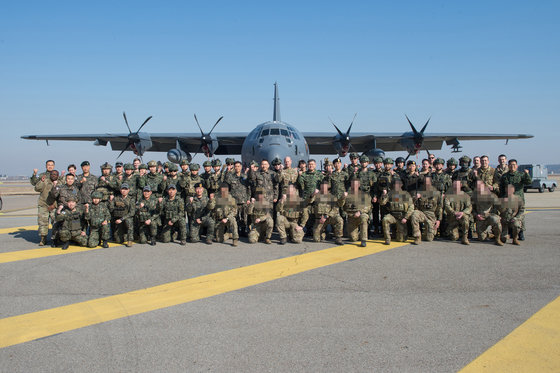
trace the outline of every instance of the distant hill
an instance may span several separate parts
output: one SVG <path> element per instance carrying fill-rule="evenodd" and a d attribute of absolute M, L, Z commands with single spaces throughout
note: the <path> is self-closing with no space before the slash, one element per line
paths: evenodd
<path fill-rule="evenodd" d="M 546 165 L 547 168 L 549 173 L 552 174 L 560 174 L 560 164 L 553 164 L 551 165 Z"/>

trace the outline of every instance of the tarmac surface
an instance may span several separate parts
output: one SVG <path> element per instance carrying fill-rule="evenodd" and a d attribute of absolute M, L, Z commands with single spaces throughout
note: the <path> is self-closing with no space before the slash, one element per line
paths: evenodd
<path fill-rule="evenodd" d="M 560 315 L 556 311 L 528 333 L 531 337 L 515 338 L 515 332 L 526 330 L 544 309 L 560 303 L 560 233 L 560 193 L 526 193 L 528 210 L 526 239 L 520 246 L 473 242 L 469 247 L 450 241 L 384 246 L 377 240 L 369 241 L 366 249 L 350 243 L 339 248 L 330 243 L 271 245 L 241 243 L 236 249 L 227 244 L 169 244 L 121 246 L 81 251 L 73 247 L 62 254 L 59 249 L 37 247 L 35 195 L 4 195 L 0 220 L 0 347 L 0 372 L 93 371 L 307 371 L 458 372 L 486 352 L 484 362 L 477 366 L 469 365 L 464 371 L 526 371 L 560 371 Z M 507 339 L 523 352 L 509 355 L 492 351 Z M 523 367 L 523 361 L 538 361 L 540 366 Z M 489 369 L 493 360 L 499 369 Z"/>

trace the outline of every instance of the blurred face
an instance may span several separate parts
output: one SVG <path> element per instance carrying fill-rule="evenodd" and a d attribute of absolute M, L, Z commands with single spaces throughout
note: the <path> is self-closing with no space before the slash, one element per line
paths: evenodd
<path fill-rule="evenodd" d="M 242 165 L 240 163 L 236 163 L 235 165 L 234 163 L 234 169 L 237 174 L 241 173 L 242 169 Z"/>
<path fill-rule="evenodd" d="M 55 163 L 51 161 L 46 163 L 46 170 L 50 172 L 51 171 L 54 169 L 55 165 Z"/>
<path fill-rule="evenodd" d="M 320 188 L 321 195 L 322 194 L 327 194 L 328 192 L 328 184 L 326 183 L 321 183 Z"/>
<path fill-rule="evenodd" d="M 397 192 L 402 190 L 402 182 L 398 179 L 396 179 L 394 183 L 394 190 L 397 191 Z"/>
<path fill-rule="evenodd" d="M 288 190 L 288 195 L 292 196 L 295 195 L 296 190 L 294 186 L 295 185 L 289 184 L 288 187 L 287 192 Z"/>
<path fill-rule="evenodd" d="M 284 160 L 284 164 L 286 168 L 291 168 L 292 162 L 291 158 L 290 157 L 286 157 Z"/>
<path fill-rule="evenodd" d="M 269 168 L 270 166 L 268 161 L 266 160 L 262 160 L 261 163 L 261 170 L 265 171 L 269 170 Z"/>
<path fill-rule="evenodd" d="M 513 195 L 515 190 L 514 186 L 511 184 L 510 183 L 507 187 L 507 196 L 509 197 Z"/>
<path fill-rule="evenodd" d="M 453 190 L 457 193 L 459 193 L 461 190 L 461 182 L 460 180 L 457 180 L 453 181 Z"/>
<path fill-rule="evenodd" d="M 424 186 L 426 190 L 427 190 L 431 189 L 432 185 L 432 181 L 431 177 L 425 177 L 424 180 Z"/>
<path fill-rule="evenodd" d="M 358 179 L 354 179 L 353 181 L 352 179 L 351 185 L 351 189 L 353 192 L 357 192 L 359 188 L 360 184 Z"/>
<path fill-rule="evenodd" d="M 308 167 L 310 171 L 315 171 L 316 167 L 316 163 L 313 161 L 309 161 L 308 163 Z"/>
<path fill-rule="evenodd" d="M 222 197 L 227 197 L 229 191 L 227 187 L 222 187 L 221 186 L 220 191 Z"/>
<path fill-rule="evenodd" d="M 489 161 L 488 157 L 483 157 L 480 159 L 481 163 L 481 168 L 485 169 L 489 167 Z"/>

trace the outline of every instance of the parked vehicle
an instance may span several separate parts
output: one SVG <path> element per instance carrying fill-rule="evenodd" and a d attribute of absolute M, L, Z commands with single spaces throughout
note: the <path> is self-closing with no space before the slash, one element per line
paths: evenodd
<path fill-rule="evenodd" d="M 525 192 L 529 189 L 537 189 L 542 194 L 546 188 L 549 192 L 553 192 L 557 185 L 557 181 L 552 179 L 548 179 L 548 172 L 547 167 L 543 165 L 533 164 L 528 164 L 524 165 L 519 165 L 518 171 L 528 170 L 530 175 L 532 179 L 532 184 L 524 188 Z"/>

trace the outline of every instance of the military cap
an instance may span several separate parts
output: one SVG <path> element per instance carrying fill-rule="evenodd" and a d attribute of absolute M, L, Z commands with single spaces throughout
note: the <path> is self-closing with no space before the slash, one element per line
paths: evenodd
<path fill-rule="evenodd" d="M 414 165 L 417 163 L 413 160 L 410 160 L 407 162 L 407 165 L 415 164 Z"/>
<path fill-rule="evenodd" d="M 453 158 L 448 159 L 447 161 L 447 165 L 457 165 L 458 163 L 456 159 L 452 157 Z"/>
<path fill-rule="evenodd" d="M 255 190 L 255 194 L 260 194 L 264 193 L 264 188 L 262 187 L 256 187 Z"/>
<path fill-rule="evenodd" d="M 383 163 L 383 158 L 379 156 L 378 156 L 373 159 L 374 163 Z"/>
<path fill-rule="evenodd" d="M 157 167 L 157 162 L 154 160 L 150 160 L 152 161 L 149 161 L 147 165 L 149 166 L 147 167 Z"/>
<path fill-rule="evenodd" d="M 208 160 L 203 162 L 203 167 L 210 167 L 212 166 L 212 162 Z"/>
<path fill-rule="evenodd" d="M 189 164 L 188 160 L 184 159 L 182 160 L 181 160 L 180 164 L 181 166 L 185 165 L 189 165 Z"/>
<path fill-rule="evenodd" d="M 174 171 L 178 171 L 178 166 L 176 164 L 172 163 L 169 166 L 169 170 L 170 172 Z"/>
<path fill-rule="evenodd" d="M 341 163 L 341 159 L 340 158 L 336 158 L 333 160 L 333 164 L 336 163 Z"/>
<path fill-rule="evenodd" d="M 80 166 L 82 167 L 87 166 L 91 165 L 90 164 L 89 161 L 83 161 Z"/>
<path fill-rule="evenodd" d="M 128 183 L 122 183 L 120 187 L 120 189 L 129 189 L 129 187 Z"/>
<path fill-rule="evenodd" d="M 200 169 L 200 165 L 196 163 L 191 163 L 189 167 L 191 171 L 196 171 Z"/>
<path fill-rule="evenodd" d="M 150 191 L 151 193 L 152 190 L 150 186 L 148 185 L 146 185 L 145 187 L 144 185 L 143 192 L 148 191 Z"/>
<path fill-rule="evenodd" d="M 465 155 L 459 158 L 459 160 L 460 164 L 461 162 L 465 162 L 470 163 L 471 162 L 471 158 Z"/>
<path fill-rule="evenodd" d="M 116 161 L 115 167 L 123 167 L 123 162 L 119 161 L 117 163 Z"/>
<path fill-rule="evenodd" d="M 386 164 L 394 164 L 393 159 L 389 157 L 388 157 L 384 159 L 383 163 Z"/>
<path fill-rule="evenodd" d="M 133 165 L 129 163 L 128 163 L 124 165 L 124 169 L 127 170 L 133 170 L 135 169 Z"/>
<path fill-rule="evenodd" d="M 395 163 L 405 163 L 405 159 L 402 157 L 397 157 L 395 161 Z"/>
<path fill-rule="evenodd" d="M 171 189 L 177 189 L 175 184 L 170 184 L 167 188 L 168 190 Z M 195 186 L 196 188 L 196 185 Z"/>
<path fill-rule="evenodd" d="M 139 165 L 139 169 L 148 169 L 148 165 L 143 163 Z"/>
<path fill-rule="evenodd" d="M 103 197 L 103 193 L 99 191 L 95 191 L 91 194 L 91 198 L 94 199 L 102 199 Z"/>
<path fill-rule="evenodd" d="M 443 164 L 441 165 L 445 164 L 445 163 L 444 159 L 440 158 L 436 158 L 433 162 L 434 166 L 436 164 Z"/>
<path fill-rule="evenodd" d="M 362 155 L 359 160 L 361 162 L 368 162 L 370 161 L 368 156 L 366 155 Z"/>
<path fill-rule="evenodd" d="M 251 160 L 251 165 L 255 166 L 259 166 L 258 161 L 257 163 L 254 159 L 252 162 Z"/>
<path fill-rule="evenodd" d="M 325 166 L 332 164 L 329 159 L 330 158 L 325 158 L 323 162 L 324 163 L 324 167 Z"/>
<path fill-rule="evenodd" d="M 281 165 L 282 164 L 282 160 L 281 162 L 280 158 L 277 157 L 273 159 L 272 164 L 273 166 L 277 165 Z"/>
<path fill-rule="evenodd" d="M 212 166 L 214 167 L 218 167 L 222 165 L 220 160 L 218 159 L 214 159 L 212 162 Z"/>
<path fill-rule="evenodd" d="M 104 169 L 112 169 L 112 165 L 111 165 L 107 162 L 105 162 L 105 163 L 101 165 L 101 169 L 103 170 Z"/>
<path fill-rule="evenodd" d="M 226 158 L 225 163 L 228 165 L 233 165 L 235 162 L 236 161 L 232 158 Z"/>
<path fill-rule="evenodd" d="M 196 183 L 194 185 L 195 188 L 203 187 L 203 184 L 200 182 Z"/>
<path fill-rule="evenodd" d="M 77 202 L 78 200 L 77 196 L 73 195 L 70 195 L 67 199 L 67 201 L 72 201 Z"/>
<path fill-rule="evenodd" d="M 164 168 L 169 168 L 169 167 L 171 163 L 169 162 L 165 162 L 163 165 Z"/>
<path fill-rule="evenodd" d="M 352 152 L 354 153 L 350 153 L 350 159 L 354 159 L 359 158 L 359 157 L 358 153 Z"/>

